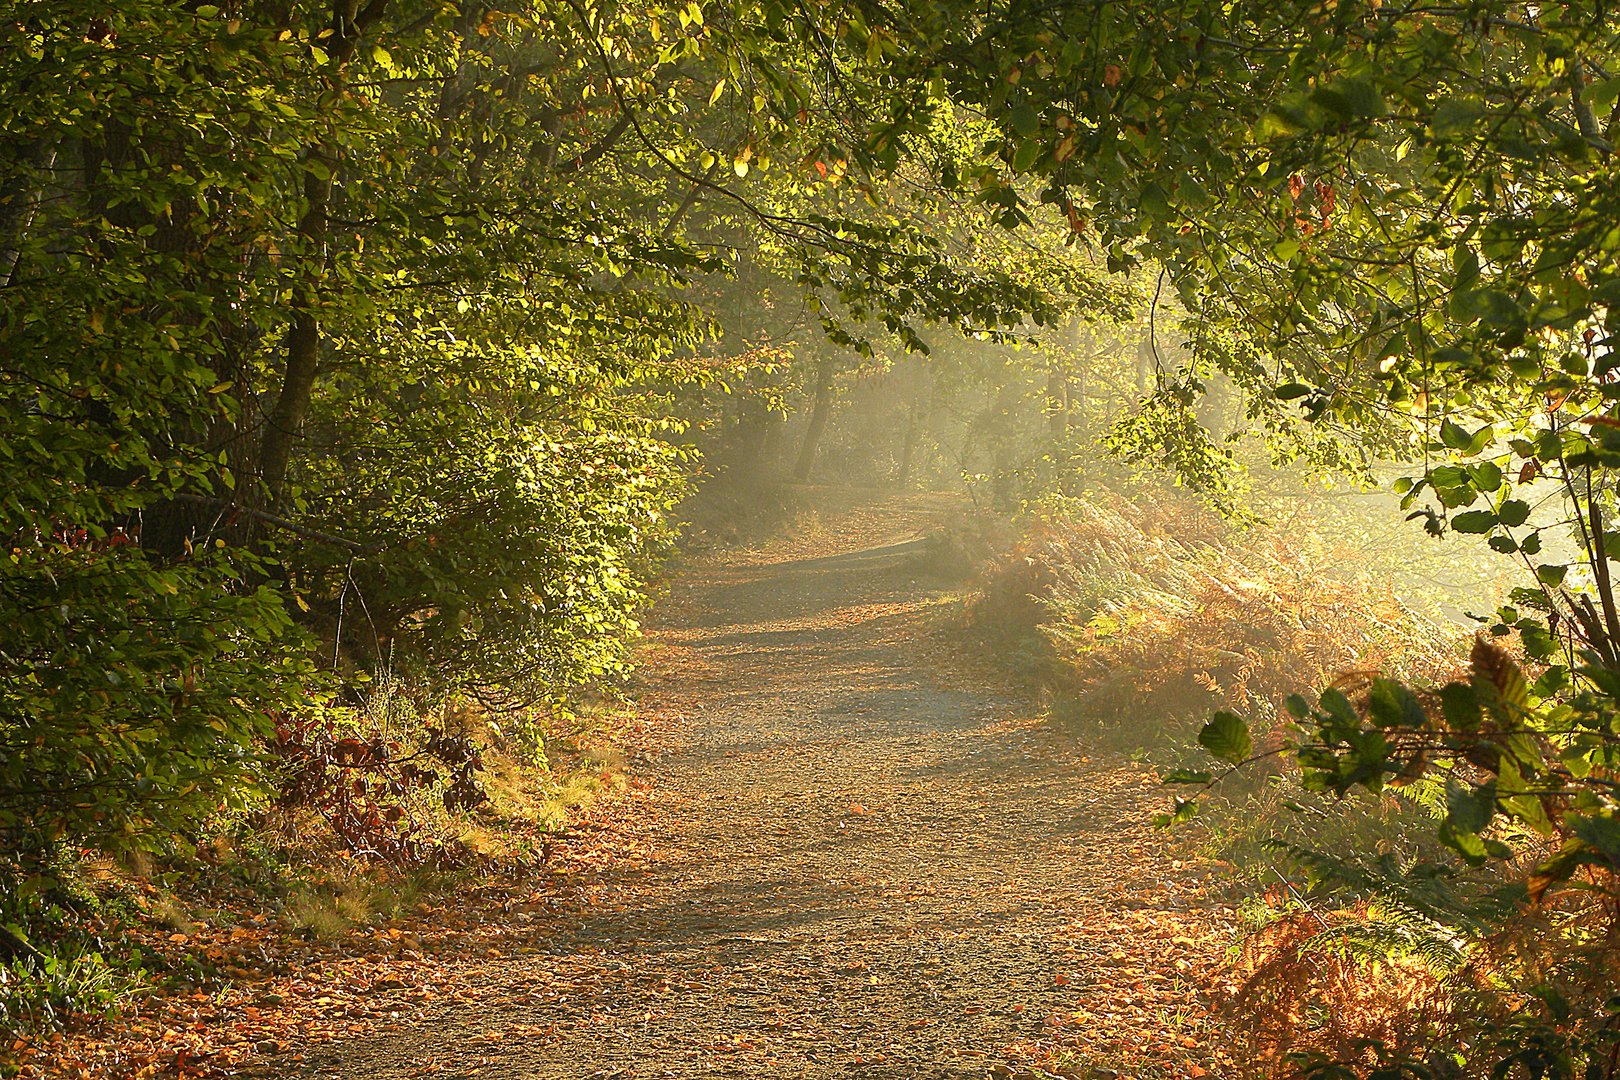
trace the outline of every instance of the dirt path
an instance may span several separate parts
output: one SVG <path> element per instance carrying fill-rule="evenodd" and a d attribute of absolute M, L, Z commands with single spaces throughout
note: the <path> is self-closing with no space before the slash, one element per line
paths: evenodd
<path fill-rule="evenodd" d="M 905 543 L 928 523 L 914 508 L 870 506 L 831 522 L 843 552 L 809 559 L 781 546 L 730 564 L 694 568 L 676 584 L 656 632 L 650 679 L 657 705 L 685 713 L 681 743 L 649 769 L 660 811 L 635 828 L 645 866 L 612 873 L 596 902 L 484 966 L 471 994 L 437 1005 L 393 1033 L 307 1049 L 304 1075 L 356 1077 L 982 1077 L 988 1075 L 1201 1076 L 1212 1070 L 1210 1024 L 1191 987 L 1213 970 L 1214 926 L 1226 914 L 1205 910 L 1198 881 L 1166 856 L 1145 823 L 1164 790 L 1117 763 L 1097 762 L 1035 721 L 1028 703 L 951 672 L 959 600 L 917 573 L 919 545 Z"/>

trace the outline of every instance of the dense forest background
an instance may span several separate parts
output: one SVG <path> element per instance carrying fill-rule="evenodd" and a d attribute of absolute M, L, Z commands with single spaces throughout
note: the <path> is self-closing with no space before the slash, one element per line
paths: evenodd
<path fill-rule="evenodd" d="M 98 881 L 274 890 L 337 853 L 394 873 L 507 873 L 543 860 L 581 792 L 570 769 L 590 731 L 618 715 L 640 622 L 684 525 L 688 553 L 800 527 L 804 483 L 954 493 L 962 522 L 931 541 L 965 583 L 973 632 L 1094 738 L 1121 715 L 1158 717 L 1150 754 L 1200 797 L 1176 799 L 1165 825 L 1194 820 L 1284 884 L 1286 896 L 1251 928 L 1271 949 L 1254 996 L 1254 1069 L 1326 1076 L 1611 1076 L 1617 1071 L 1620 617 L 1612 583 L 1620 428 L 1613 341 L 1620 287 L 1617 20 L 1603 5 L 1427 2 L 787 3 L 42 0 L 4 6 L 0 66 L 0 626 L 0 1020 L 20 1041 L 196 971 L 147 972 L 103 930 L 132 915 Z M 1335 1028 L 1334 986 L 1379 1024 Z"/>

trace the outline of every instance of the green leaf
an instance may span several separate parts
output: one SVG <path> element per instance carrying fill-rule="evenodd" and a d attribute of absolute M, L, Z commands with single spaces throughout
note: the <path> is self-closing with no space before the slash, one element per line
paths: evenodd
<path fill-rule="evenodd" d="M 1430 130 L 1437 138 L 1446 139 L 1459 134 L 1471 136 L 1486 110 L 1483 101 L 1470 97 L 1451 97 L 1441 103 L 1432 116 L 1430 122 Z"/>
<path fill-rule="evenodd" d="M 1450 303 L 1451 314 L 1464 321 L 1479 321 L 1489 326 L 1500 327 L 1514 326 L 1524 321 L 1524 313 L 1512 296 L 1500 289 L 1481 288 L 1455 294 Z"/>
<path fill-rule="evenodd" d="M 1497 811 L 1497 794 L 1495 781 L 1491 781 L 1475 786 L 1463 784 L 1454 779 L 1448 781 L 1446 794 L 1447 820 L 1458 832 L 1482 834 Z"/>
<path fill-rule="evenodd" d="M 1018 173 L 1026 173 L 1032 171 L 1046 149 L 1040 141 L 1031 140 L 1020 143 L 1015 149 L 1011 163 L 1012 170 Z"/>
<path fill-rule="evenodd" d="M 1444 419 L 1441 424 L 1440 433 L 1441 440 L 1447 447 L 1458 450 L 1465 450 L 1471 443 L 1472 437 L 1463 427 L 1449 419 Z"/>
<path fill-rule="evenodd" d="M 1451 528 L 1457 532 L 1467 534 L 1484 534 L 1490 532 L 1498 523 L 1497 515 L 1493 511 L 1483 510 L 1474 510 L 1455 515 L 1451 520 Z"/>
<path fill-rule="evenodd" d="M 1516 761 L 1514 755 L 1503 754 L 1498 763 L 1497 787 L 1500 805 L 1503 810 L 1544 837 L 1551 835 L 1555 829 L 1540 796 L 1535 793 Z"/>
<path fill-rule="evenodd" d="M 1478 281 L 1480 273 L 1480 260 L 1478 254 L 1465 245 L 1460 245 L 1453 251 L 1454 287 L 1458 289 L 1467 289 Z"/>
<path fill-rule="evenodd" d="M 1183 784 L 1206 785 L 1212 782 L 1212 775 L 1209 771 L 1186 769 L 1176 769 L 1161 777 L 1161 783 L 1168 784 Z"/>
<path fill-rule="evenodd" d="M 1379 88 L 1370 80 L 1359 77 L 1343 77 L 1324 84 L 1313 93 L 1312 102 L 1345 119 L 1372 119 L 1384 115 L 1385 107 Z"/>
<path fill-rule="evenodd" d="M 1244 762 L 1251 754 L 1253 747 L 1252 739 L 1246 723 L 1233 713 L 1222 711 L 1216 713 L 1199 733 L 1198 741 L 1207 751 L 1217 758 L 1236 764 Z"/>
<path fill-rule="evenodd" d="M 1342 691 L 1336 688 L 1329 688 L 1319 696 L 1320 707 L 1346 727 L 1353 728 L 1359 726 L 1359 719 L 1353 705 Z"/>
<path fill-rule="evenodd" d="M 1421 728 L 1427 724 L 1427 716 L 1416 696 L 1404 686 L 1393 680 L 1381 677 L 1374 679 L 1369 695 L 1368 711 L 1374 723 L 1383 728 Z"/>
<path fill-rule="evenodd" d="M 1504 502 L 1497 512 L 1498 517 L 1502 524 L 1511 527 L 1523 525 L 1528 518 L 1530 511 L 1530 505 L 1523 500 L 1511 499 Z"/>
<path fill-rule="evenodd" d="M 1620 867 L 1620 821 L 1611 815 L 1570 815 L 1566 823 L 1580 840 L 1614 866 Z"/>
<path fill-rule="evenodd" d="M 1443 713 L 1448 724 L 1455 730 L 1466 732 L 1477 730 L 1483 716 L 1483 710 L 1476 690 L 1470 683 L 1452 682 L 1439 691 Z"/>
<path fill-rule="evenodd" d="M 1027 103 L 1020 103 L 1012 107 L 1010 114 L 1011 124 L 1015 133 L 1022 138 L 1029 139 L 1037 135 L 1040 129 L 1040 119 L 1039 114 L 1033 106 Z"/>
<path fill-rule="evenodd" d="M 1593 849 L 1577 837 L 1570 839 L 1550 858 L 1537 867 L 1527 883 L 1527 888 L 1531 901 L 1539 904 L 1550 887 L 1568 880 L 1582 866 L 1591 864 L 1593 860 L 1591 853 Z"/>
<path fill-rule="evenodd" d="M 1437 836 L 1444 845 L 1457 853 L 1471 866 L 1482 866 L 1486 860 L 1487 850 L 1484 840 L 1476 833 L 1456 829 L 1449 819 L 1442 823 Z"/>
<path fill-rule="evenodd" d="M 1493 462 L 1485 461 L 1469 467 L 1469 471 L 1477 488 L 1483 492 L 1495 492 L 1501 487 L 1502 479 L 1501 469 Z"/>
<path fill-rule="evenodd" d="M 1177 796 L 1174 800 L 1172 813 L 1161 814 L 1154 817 L 1153 824 L 1156 828 L 1169 828 L 1189 821 L 1199 813 L 1199 807 L 1196 801 Z"/>

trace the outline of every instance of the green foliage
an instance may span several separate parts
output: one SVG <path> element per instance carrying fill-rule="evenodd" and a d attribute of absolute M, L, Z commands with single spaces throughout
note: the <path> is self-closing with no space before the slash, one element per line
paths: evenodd
<path fill-rule="evenodd" d="M 1162 448 L 1188 481 L 1216 491 L 1230 473 L 1190 426 L 1174 391 L 1203 385 L 1202 361 L 1249 393 L 1257 422 L 1287 443 L 1292 417 L 1378 453 L 1424 463 L 1399 489 L 1410 515 L 1431 533 L 1472 535 L 1527 575 L 1511 606 L 1483 619 L 1488 636 L 1518 635 L 1532 674 L 1488 642 L 1476 649 L 1471 677 L 1433 691 L 1383 681 L 1294 703 L 1299 732 L 1290 747 L 1306 785 L 1331 798 L 1428 781 L 1446 792 L 1437 834 L 1458 863 L 1512 877 L 1511 860 L 1530 861 L 1529 897 L 1551 910 L 1583 910 L 1583 892 L 1612 893 L 1616 872 L 1614 761 L 1619 629 L 1611 580 L 1620 404 L 1611 387 L 1617 321 L 1615 79 L 1620 27 L 1613 12 L 1588 2 L 1532 11 L 1485 1 L 1444 8 L 1422 5 L 1053 5 L 998 13 L 963 4 L 889 11 L 889 30 L 922 47 L 903 52 L 895 67 L 934 77 L 997 124 L 997 160 L 982 163 L 971 184 L 1015 219 L 1034 200 L 1072 208 L 1115 267 L 1158 264 L 1195 323 L 1192 359 L 1163 382 L 1173 391 L 1120 447 L 1143 458 Z M 1603 1074 L 1608 1016 L 1589 992 L 1567 1019 L 1552 1008 L 1480 1040 L 1469 1067 L 1535 1075 Z M 1547 936 L 1553 966 L 1569 966 L 1602 931 L 1575 918 Z M 1249 736 L 1225 713 L 1205 727 L 1204 742 L 1221 756 L 1244 748 Z M 1344 1075 L 1408 1075 L 1393 1059 L 1381 1066 L 1344 1064 Z M 1223 344 L 1200 347 L 1202 326 Z"/>
<path fill-rule="evenodd" d="M 0 824 L 12 877 L 37 874 L 53 845 L 180 848 L 214 817 L 264 795 L 263 743 L 276 723 L 317 724 L 326 701 L 394 664 L 448 690 L 555 705 L 618 678 L 689 461 L 673 399 L 714 376 L 694 355 L 742 315 L 714 298 L 743 262 L 816 316 L 827 342 L 872 357 L 877 336 L 925 351 L 918 327 L 937 320 L 997 338 L 1111 295 L 1084 265 L 939 223 L 949 204 L 930 174 L 977 153 L 950 125 L 924 125 L 911 143 L 855 150 L 882 109 L 842 116 L 819 109 L 808 89 L 823 72 L 771 8 L 533 0 L 497 9 L 424 0 L 196 6 L 136 2 L 26 6 L 1 23 L 0 264 L 0 461 L 13 481 L 0 496 L 0 615 L 12 630 L 0 652 Z M 886 52 L 867 41 L 830 59 L 846 77 L 882 63 Z M 875 108 L 888 91 L 845 83 Z"/>
<path fill-rule="evenodd" d="M 624 205 L 636 174 L 568 165 L 601 156 L 613 122 L 592 126 L 575 14 L 536 6 L 479 22 L 429 4 L 371 4 L 350 18 L 304 3 L 273 12 L 136 3 L 107 10 L 63 4 L 5 23 L 7 116 L 0 124 L 0 349 L 0 459 L 11 477 L 0 506 L 9 557 L 0 566 L 0 611 L 11 630 L 0 667 L 0 831 L 25 877 L 55 843 L 164 847 L 261 788 L 260 747 L 277 717 L 315 712 L 323 691 L 313 660 L 332 654 L 342 672 L 394 662 L 430 668 L 442 679 L 558 699 L 620 670 L 649 558 L 663 542 L 679 464 L 646 381 L 680 379 L 660 362 L 705 332 L 702 318 L 667 294 L 690 269 L 718 264 Z M 532 35 L 564 30 L 574 49 L 540 63 Z M 563 106 L 587 122 L 560 125 Z"/>
<path fill-rule="evenodd" d="M 0 966 L 0 1032 L 12 1033 L 45 1030 L 65 1024 L 71 1018 L 87 1016 L 105 1017 L 111 1014 L 136 984 L 140 976 L 111 966 L 99 953 L 65 948 L 45 955 L 37 961 L 17 959 Z"/>
<path fill-rule="evenodd" d="M 164 845 L 169 835 L 185 834 L 225 806 L 252 796 L 256 743 L 270 728 L 270 711 L 306 696 L 310 665 L 286 647 L 298 640 L 279 601 L 266 587 L 243 588 L 229 564 L 212 553 L 199 552 L 183 566 L 165 567 L 127 544 L 108 548 L 83 532 L 33 536 L 18 545 L 0 567 L 7 586 L 0 593 L 10 628 L 0 682 L 0 829 L 15 863 L 7 871 L 33 875 L 53 842 L 90 838 L 115 847 Z"/>
<path fill-rule="evenodd" d="M 1571 675 L 1549 667 L 1532 684 L 1507 652 L 1482 636 L 1473 648 L 1469 676 L 1428 692 L 1380 678 L 1354 699 L 1330 688 L 1313 703 L 1297 697 L 1288 704 L 1296 723 L 1285 751 L 1299 767 L 1303 789 L 1342 800 L 1354 793 L 1435 789 L 1433 837 L 1446 851 L 1406 862 L 1358 851 L 1329 854 L 1308 843 L 1278 845 L 1324 901 L 1372 906 L 1369 918 L 1327 926 L 1297 947 L 1345 947 L 1368 963 L 1406 956 L 1447 977 L 1460 1007 L 1448 1026 L 1470 1065 L 1507 1072 L 1517 1066 L 1539 1076 L 1577 1076 L 1613 1049 L 1607 1000 L 1590 989 L 1612 958 L 1602 943 L 1610 932 L 1608 903 L 1620 865 L 1612 775 L 1615 738 L 1612 696 L 1595 689 L 1606 676 L 1600 669 L 1574 673 L 1592 688 L 1564 693 Z M 1199 739 L 1214 753 L 1245 740 L 1246 725 L 1224 712 L 1208 723 Z M 1545 1008 L 1513 1018 L 1504 1031 L 1498 1014 L 1504 995 L 1539 999 Z M 1337 1075 L 1343 1059 L 1319 1055 L 1299 1059 L 1309 1075 Z M 1414 1060 L 1409 1076 L 1448 1075 Z M 1209 784 L 1209 779 L 1189 774 L 1171 780 Z"/>
<path fill-rule="evenodd" d="M 1214 718 L 1200 730 L 1198 741 L 1210 754 L 1222 760 L 1233 763 L 1241 763 L 1248 758 L 1253 748 L 1252 738 L 1242 720 L 1233 714 L 1225 711 L 1216 713 Z"/>
<path fill-rule="evenodd" d="M 1558 853 L 1542 862 L 1529 884 L 1532 898 L 1541 900 L 1549 889 L 1566 886 L 1581 867 L 1597 867 L 1609 876 L 1620 870 L 1613 785 L 1606 777 L 1614 765 L 1616 722 L 1607 697 L 1589 692 L 1561 702 L 1532 692 L 1517 664 L 1504 652 L 1481 637 L 1474 646 L 1470 679 L 1450 683 L 1424 704 L 1414 692 L 1390 680 L 1376 679 L 1360 708 L 1336 688 L 1323 692 L 1315 706 L 1295 698 L 1290 704 L 1301 735 L 1289 750 L 1301 767 L 1305 788 L 1342 797 L 1357 787 L 1373 793 L 1435 775 L 1445 786 L 1445 802 L 1438 835 L 1442 842 L 1471 866 L 1518 857 L 1518 850 L 1491 833 L 1498 816 L 1517 835 L 1558 839 Z M 1248 734 L 1242 719 L 1221 712 L 1204 727 L 1199 741 L 1216 756 L 1238 761 L 1247 756 Z"/>
<path fill-rule="evenodd" d="M 1142 487 L 1131 500 L 1101 490 L 1085 498 L 1051 499 L 1027 525 L 1025 541 L 991 569 L 971 613 L 976 624 L 1011 646 L 1030 636 L 1043 648 L 1039 673 L 1063 713 L 1086 719 L 1089 728 L 1130 738 L 1181 737 L 1223 702 L 1232 713 L 1262 720 L 1250 734 L 1236 719 L 1208 736 L 1224 753 L 1245 759 L 1254 745 L 1272 750 L 1271 725 L 1303 675 L 1325 682 L 1352 668 L 1379 664 L 1408 676 L 1437 677 L 1458 662 L 1457 634 L 1395 595 L 1373 560 L 1291 529 L 1233 525 L 1186 493 Z M 1152 716 L 1154 725 L 1120 725 L 1121 716 Z"/>

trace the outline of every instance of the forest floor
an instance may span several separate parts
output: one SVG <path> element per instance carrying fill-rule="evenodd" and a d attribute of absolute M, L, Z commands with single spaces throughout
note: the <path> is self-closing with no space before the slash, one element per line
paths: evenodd
<path fill-rule="evenodd" d="M 55 1039 L 26 1048 L 24 1075 L 350 1078 L 955 1077 L 1189 1078 L 1232 1071 L 1218 1007 L 1235 986 L 1227 951 L 1235 918 L 1207 862 L 1148 824 L 1169 796 L 1150 771 L 1061 730 L 966 637 L 961 583 L 931 576 L 928 535 L 958 523 L 960 507 L 923 497 L 889 498 L 822 492 L 820 516 L 761 546 L 689 557 L 653 614 L 619 789 L 577 820 L 534 880 L 469 882 L 463 894 L 421 902 L 396 925 L 368 927 L 337 941 L 287 939 L 260 951 L 254 925 L 199 926 L 177 947 L 260 960 L 234 987 L 151 1002 L 100 1034 Z"/>
<path fill-rule="evenodd" d="M 386 1032 L 303 1047 L 299 1066 L 282 1056 L 265 1075 L 368 1077 L 980 1077 L 999 1074 L 1192 1078 L 1224 1070 L 1210 993 L 1221 981 L 1231 910 L 1208 898 L 1201 873 L 1175 858 L 1147 823 L 1166 793 L 1144 770 L 1094 754 L 1042 723 L 1031 701 L 961 658 L 961 597 L 926 577 L 923 536 L 955 512 L 950 505 L 909 498 L 842 508 L 807 535 L 687 566 L 661 607 L 645 662 L 643 714 L 654 718 L 640 808 L 600 842 L 610 860 L 589 900 L 556 921 L 490 947 L 487 939 L 437 962 L 462 967 L 459 991 Z"/>

